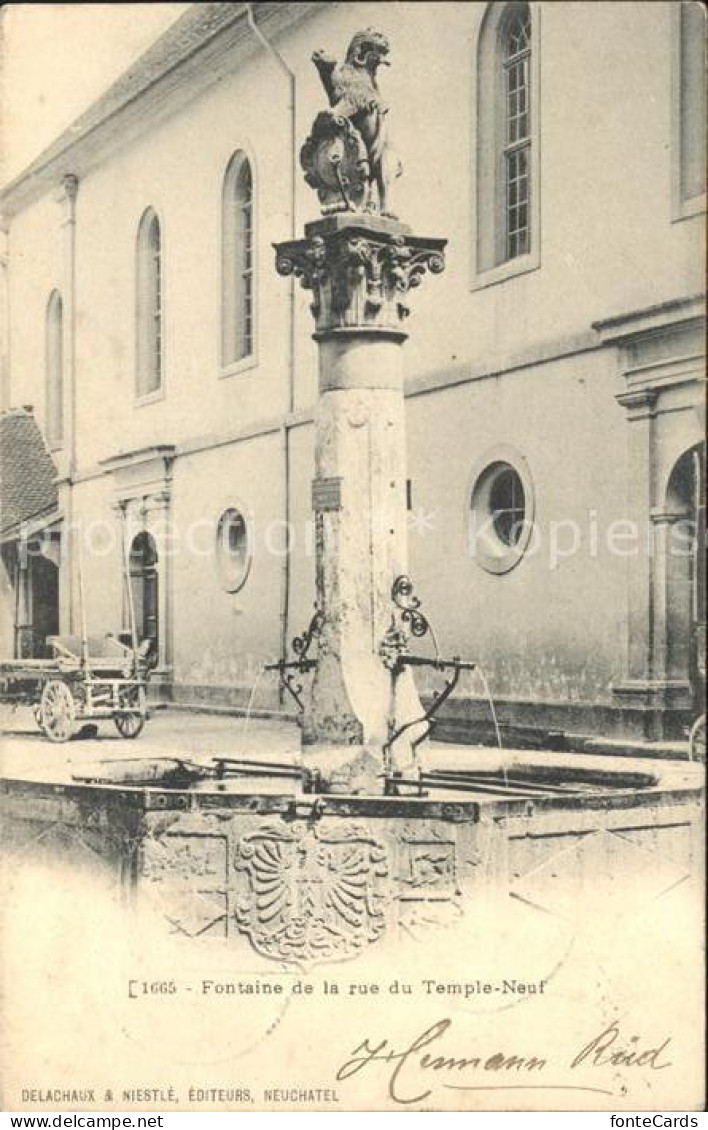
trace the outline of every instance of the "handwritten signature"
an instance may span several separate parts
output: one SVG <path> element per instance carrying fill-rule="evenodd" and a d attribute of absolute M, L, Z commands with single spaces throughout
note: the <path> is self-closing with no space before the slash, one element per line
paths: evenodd
<path fill-rule="evenodd" d="M 444 1017 L 415 1038 L 402 1050 L 395 1050 L 387 1037 L 377 1041 L 368 1038 L 363 1040 L 337 1070 L 336 1080 L 344 1081 L 378 1063 L 388 1065 L 388 1095 L 394 1102 L 404 1105 L 422 1102 L 431 1095 L 436 1084 L 456 1090 L 525 1089 L 582 1090 L 613 1094 L 602 1087 L 546 1082 L 549 1061 L 545 1056 L 534 1054 L 524 1056 L 504 1051 L 464 1055 L 439 1047 L 433 1052 L 423 1051 L 442 1039 L 452 1028 L 452 1020 Z M 638 1036 L 623 1037 L 617 1022 L 613 1022 L 584 1046 L 567 1065 L 571 1071 L 582 1066 L 593 1070 L 611 1067 L 645 1068 L 653 1072 L 672 1066 L 666 1055 L 672 1037 L 664 1037 L 663 1042 L 650 1046 Z M 490 1085 L 455 1081 L 473 1070 L 505 1075 L 513 1074 L 514 1081 Z M 429 1086 L 430 1075 L 423 1081 L 420 1076 L 430 1071 L 442 1076 Z"/>

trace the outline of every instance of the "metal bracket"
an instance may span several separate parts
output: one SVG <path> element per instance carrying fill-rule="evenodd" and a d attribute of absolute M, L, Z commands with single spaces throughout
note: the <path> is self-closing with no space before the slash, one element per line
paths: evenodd
<path fill-rule="evenodd" d="M 323 624 L 324 618 L 323 614 L 320 609 L 316 609 L 305 633 L 301 636 L 294 637 L 292 641 L 292 647 L 300 663 L 313 663 L 313 660 L 307 660 L 306 657 L 313 640 L 320 632 Z"/>
<path fill-rule="evenodd" d="M 400 655 L 392 671 L 394 679 L 406 667 L 430 667 L 436 670 L 453 672 L 445 680 L 443 688 L 439 691 L 422 715 L 392 730 L 383 748 L 385 764 L 387 763 L 394 743 L 409 729 L 422 724 L 428 724 L 426 730 L 412 741 L 411 748 L 414 752 L 429 737 L 434 727 L 436 714 L 455 689 L 464 670 L 475 670 L 476 663 L 453 657 L 450 661 L 410 655 Z M 387 778 L 387 782 L 395 778 Z"/>
<path fill-rule="evenodd" d="M 451 672 L 445 679 L 444 685 L 421 716 L 395 728 L 393 718 L 389 723 L 389 736 L 383 747 L 384 765 L 389 767 L 391 750 L 395 742 L 407 731 L 414 727 L 425 725 L 424 731 L 411 742 L 412 752 L 429 737 L 433 729 L 435 715 L 457 687 L 462 671 L 475 669 L 476 664 L 456 657 L 446 661 L 440 657 L 436 636 L 428 619 L 421 610 L 421 601 L 414 593 L 413 583 L 408 575 L 402 573 L 394 581 L 391 591 L 391 599 L 399 614 L 398 621 L 395 611 L 392 615 L 391 624 L 380 644 L 379 653 L 383 663 L 390 672 L 393 684 L 405 667 L 429 667 L 442 672 Z M 435 657 L 426 657 L 409 654 L 410 637 L 421 638 L 430 633 L 435 651 Z M 386 774 L 386 793 L 396 792 L 395 775 Z"/>
<path fill-rule="evenodd" d="M 410 637 L 422 638 L 430 631 L 437 654 L 437 645 L 435 635 L 427 618 L 420 610 L 421 600 L 414 595 L 412 580 L 407 575 L 401 574 L 394 580 L 391 590 L 391 599 L 399 614 L 392 612 L 391 623 L 379 645 L 379 654 L 385 667 L 394 674 L 400 657 L 408 654 Z"/>
<path fill-rule="evenodd" d="M 278 671 L 281 686 L 289 693 L 296 703 L 299 711 L 304 711 L 304 705 L 300 696 L 303 690 L 303 685 L 297 678 L 297 673 L 304 674 L 312 670 L 316 665 L 316 661 L 308 656 L 308 652 L 314 640 L 321 630 L 324 618 L 320 609 L 316 609 L 308 627 L 302 635 L 294 637 L 292 641 L 292 648 L 297 658 L 293 660 L 280 659 L 276 662 L 265 665 L 265 670 Z"/>
<path fill-rule="evenodd" d="M 415 638 L 420 638 L 426 635 L 431 628 L 428 619 L 420 610 L 421 600 L 414 595 L 412 580 L 406 575 L 402 574 L 397 577 L 392 586 L 391 595 L 394 604 L 401 612 L 401 622 L 409 627 L 411 633 Z"/>

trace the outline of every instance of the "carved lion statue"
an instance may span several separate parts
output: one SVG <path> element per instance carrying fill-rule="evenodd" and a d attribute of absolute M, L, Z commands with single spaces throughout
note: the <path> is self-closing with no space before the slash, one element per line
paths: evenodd
<path fill-rule="evenodd" d="M 400 163 L 391 153 L 387 135 L 387 107 L 380 94 L 377 82 L 377 72 L 380 65 L 388 65 L 390 48 L 387 36 L 372 28 L 368 28 L 354 35 L 349 45 L 344 62 L 340 64 L 322 51 L 316 51 L 312 56 L 330 104 L 330 110 L 317 116 L 310 142 L 316 143 L 317 137 L 332 137 L 338 129 L 345 145 L 348 132 L 348 146 L 363 172 L 364 191 L 362 200 L 353 199 L 344 182 L 339 184 L 345 207 L 356 208 L 358 204 L 365 210 L 390 215 L 388 196 L 392 179 L 402 173 Z M 360 153 L 354 154 L 356 142 L 360 142 Z M 365 166 L 360 160 L 365 154 Z M 335 156 L 335 172 L 338 160 Z"/>

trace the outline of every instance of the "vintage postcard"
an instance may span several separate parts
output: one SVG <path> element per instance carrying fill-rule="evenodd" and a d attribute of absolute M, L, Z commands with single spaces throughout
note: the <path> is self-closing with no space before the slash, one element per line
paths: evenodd
<path fill-rule="evenodd" d="M 0 692 L 3 727 L 0 1063 L 4 1109 L 17 1112 L 322 1111 L 698 1111 L 704 1109 L 705 463 L 705 13 L 698 2 L 256 2 L 251 3 L 6 5 L 2 10 Z"/>

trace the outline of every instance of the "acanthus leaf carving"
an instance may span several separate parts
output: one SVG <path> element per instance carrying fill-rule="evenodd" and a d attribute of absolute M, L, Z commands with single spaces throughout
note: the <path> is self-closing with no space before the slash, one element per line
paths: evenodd
<path fill-rule="evenodd" d="M 316 234 L 304 239 L 276 245 L 276 269 L 280 275 L 298 277 L 303 288 L 312 292 L 311 308 L 319 330 L 354 327 L 399 328 L 409 313 L 407 297 L 410 290 L 419 286 L 426 272 L 439 273 L 444 269 L 443 240 L 422 240 L 415 237 L 369 230 L 359 225 L 322 235 Z"/>

